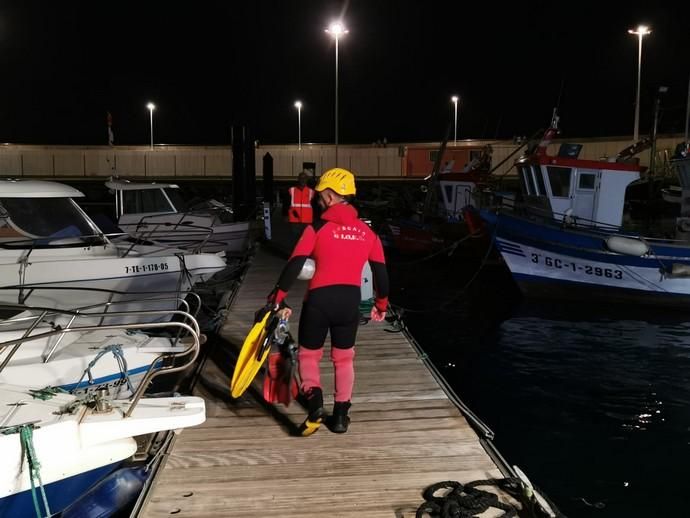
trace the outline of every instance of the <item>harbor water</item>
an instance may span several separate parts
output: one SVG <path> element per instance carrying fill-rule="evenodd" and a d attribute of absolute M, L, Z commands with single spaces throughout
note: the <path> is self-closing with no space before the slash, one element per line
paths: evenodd
<path fill-rule="evenodd" d="M 463 263 L 456 258 L 444 256 L 425 261 L 392 258 L 389 265 L 393 282 L 393 302 L 404 309 L 404 319 L 410 330 L 459 396 L 496 434 L 495 444 L 510 463 L 518 465 L 556 504 L 560 510 L 570 517 L 641 517 L 686 515 L 690 497 L 684 475 L 690 456 L 690 311 L 671 314 L 664 310 L 608 306 L 594 303 L 537 302 L 524 300 L 506 269 L 500 265 L 484 266 L 476 277 L 479 262 Z"/>

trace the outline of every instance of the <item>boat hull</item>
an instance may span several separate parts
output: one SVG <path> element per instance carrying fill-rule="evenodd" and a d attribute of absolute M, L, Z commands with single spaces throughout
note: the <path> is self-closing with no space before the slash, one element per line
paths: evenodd
<path fill-rule="evenodd" d="M 0 384 L 0 407 L 11 409 L 1 414 L 3 426 L 10 427 L 6 433 L 0 435 L 0 458 L 4 464 L 0 474 L 0 502 L 31 490 L 31 480 L 29 471 L 26 467 L 26 454 L 19 432 L 14 427 L 27 423 L 35 423 L 33 431 L 33 450 L 41 468 L 41 480 L 46 486 L 68 480 L 81 474 L 88 473 L 127 459 L 137 451 L 136 437 L 166 430 L 176 430 L 200 424 L 205 420 L 205 405 L 203 399 L 195 397 L 151 398 L 142 398 L 128 417 L 124 417 L 126 410 L 130 408 L 132 402 L 119 400 L 110 401 L 111 408 L 100 409 L 88 406 L 71 395 L 58 393 L 46 397 L 36 398 L 24 387 Z"/>
<path fill-rule="evenodd" d="M 173 298 L 177 292 L 183 298 L 195 282 L 206 280 L 227 266 L 222 258 L 213 254 L 199 254 L 139 257 L 135 255 L 128 257 L 98 254 L 88 248 L 77 251 L 68 249 L 46 253 L 40 250 L 34 251 L 21 265 L 19 254 L 0 253 L 0 303 L 17 304 L 28 304 L 33 306 L 70 309 L 101 305 L 107 302 L 119 302 L 109 311 L 175 310 L 179 305 L 179 301 Z M 123 323 L 123 319 L 109 318 L 107 324 Z M 91 311 L 101 311 L 102 307 Z"/>
<path fill-rule="evenodd" d="M 518 286 L 526 296 L 543 298 L 594 299 L 670 306 L 681 310 L 690 299 L 690 278 L 670 275 L 674 265 L 690 265 L 690 248 L 671 242 L 657 242 L 651 245 L 649 255 L 639 256 L 617 253 L 607 249 L 606 241 L 612 234 L 596 230 L 588 231 L 547 225 L 514 216 L 499 214 L 499 216 L 484 216 L 494 227 L 495 243 Z"/>
<path fill-rule="evenodd" d="M 121 463 L 117 462 L 66 478 L 44 486 L 46 497 L 52 513 L 61 512 L 74 502 L 92 486 L 117 469 Z M 0 516 L 30 517 L 36 515 L 31 490 L 27 490 L 0 499 Z M 42 499 L 39 494 L 39 502 Z"/>

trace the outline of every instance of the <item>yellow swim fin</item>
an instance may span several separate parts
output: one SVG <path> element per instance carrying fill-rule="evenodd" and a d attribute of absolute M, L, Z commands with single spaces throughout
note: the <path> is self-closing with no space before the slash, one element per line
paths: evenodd
<path fill-rule="evenodd" d="M 232 398 L 238 398 L 243 394 L 252 382 L 261 368 L 267 357 L 270 351 L 270 334 L 273 330 L 274 326 L 270 325 L 275 315 L 275 311 L 268 311 L 261 321 L 254 324 L 254 325 L 246 337 L 237 360 L 230 386 Z"/>

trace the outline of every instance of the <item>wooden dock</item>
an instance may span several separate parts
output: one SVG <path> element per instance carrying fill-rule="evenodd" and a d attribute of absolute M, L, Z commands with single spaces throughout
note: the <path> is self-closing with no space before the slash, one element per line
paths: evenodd
<path fill-rule="evenodd" d="M 427 485 L 444 480 L 469 481 L 503 476 L 471 427 L 440 386 L 404 334 L 386 331 L 387 324 L 369 322 L 359 328 L 355 362 L 356 380 L 349 432 L 342 435 L 332 434 L 324 425 L 313 437 L 295 437 L 289 433 L 306 417 L 300 405 L 270 407 L 260 402 L 260 380 L 255 381 L 255 389 L 236 401 L 212 396 L 208 384 L 228 388 L 227 374 L 210 360 L 204 367 L 205 384 L 197 384 L 196 392 L 207 399 L 207 421 L 201 426 L 186 430 L 177 438 L 140 515 L 150 517 L 172 516 L 209 517 L 290 517 L 321 516 L 350 518 L 411 518 L 422 501 L 421 492 Z M 255 256 L 225 322 L 221 335 L 229 342 L 239 346 L 252 323 L 254 311 L 262 305 L 278 277 L 285 260 L 260 250 Z M 327 411 L 332 405 L 333 377 L 327 346 L 322 365 L 322 378 Z M 296 338 L 300 302 L 307 284 L 300 281 L 287 298 L 295 310 L 291 331 Z"/>

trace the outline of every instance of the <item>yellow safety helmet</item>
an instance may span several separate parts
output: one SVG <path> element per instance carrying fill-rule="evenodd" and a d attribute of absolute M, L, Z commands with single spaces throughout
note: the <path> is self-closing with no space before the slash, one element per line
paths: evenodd
<path fill-rule="evenodd" d="M 352 195 L 356 194 L 355 178 L 352 172 L 342 168 L 334 168 L 327 171 L 320 177 L 319 182 L 315 189 L 318 191 L 322 191 L 330 188 L 336 193 L 342 196 Z"/>

